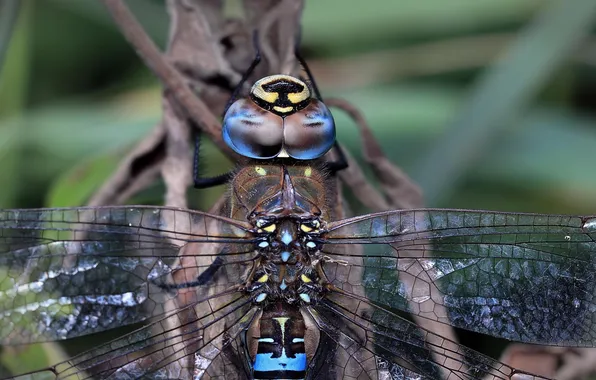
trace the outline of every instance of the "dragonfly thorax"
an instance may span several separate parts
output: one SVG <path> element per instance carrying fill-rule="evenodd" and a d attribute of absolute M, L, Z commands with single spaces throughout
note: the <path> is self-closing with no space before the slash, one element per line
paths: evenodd
<path fill-rule="evenodd" d="M 304 167 L 303 176 L 310 175 L 296 188 L 287 167 L 277 168 L 275 174 L 268 172 L 269 167 L 254 167 L 262 182 L 275 185 L 264 189 L 267 193 L 254 203 L 248 218 L 253 226 L 253 232 L 256 238 L 254 248 L 259 257 L 246 288 L 256 304 L 282 300 L 289 304 L 309 304 L 316 301 L 321 295 L 322 288 L 317 271 L 321 259 L 319 238 L 323 227 L 321 216 L 322 212 L 312 195 L 318 186 L 318 177 L 312 177 L 312 168 Z M 240 194 L 238 199 L 245 207 L 249 205 L 252 198 L 250 192 L 242 199 Z M 276 176 L 276 182 L 270 182 L 270 177 Z M 261 181 L 254 181 L 255 185 Z"/>
<path fill-rule="evenodd" d="M 256 246 L 257 251 L 268 260 L 276 264 L 281 264 L 285 263 L 293 265 L 299 263 L 302 265 L 311 265 L 313 256 L 317 253 L 320 246 L 317 241 L 320 232 L 319 228 L 313 226 L 319 226 L 322 224 L 315 218 L 311 220 L 300 220 L 284 219 L 270 222 L 266 225 L 259 229 L 261 235 Z"/>
<path fill-rule="evenodd" d="M 323 174 L 314 167 L 307 165 L 256 165 L 242 168 L 233 179 L 230 216 L 238 218 L 246 217 L 252 227 L 250 231 L 255 257 L 254 264 L 244 283 L 243 290 L 259 313 L 246 332 L 244 341 L 252 379 L 306 378 L 320 344 L 320 333 L 308 310 L 320 303 L 327 293 L 328 283 L 322 268 L 321 238 L 326 228 L 326 221 L 331 219 L 327 198 L 331 191 Z"/>
<path fill-rule="evenodd" d="M 323 288 L 318 272 L 320 259 L 319 246 L 316 240 L 319 233 L 320 222 L 316 219 L 307 221 L 288 218 L 263 225 L 259 228 L 262 232 L 255 249 L 260 255 L 259 261 L 256 265 L 248 285 L 247 290 L 256 304 L 282 300 L 289 304 L 308 304 L 315 303 L 322 293 Z"/>

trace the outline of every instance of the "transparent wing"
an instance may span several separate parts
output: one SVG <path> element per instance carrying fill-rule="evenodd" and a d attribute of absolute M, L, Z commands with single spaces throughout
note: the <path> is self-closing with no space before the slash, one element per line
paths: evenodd
<path fill-rule="evenodd" d="M 333 284 L 347 293 L 366 296 L 370 300 L 390 308 L 405 310 L 419 316 L 465 329 L 521 342 L 573 346 L 596 346 L 596 318 L 593 312 L 596 306 L 593 296 L 596 290 L 596 218 L 568 216 L 491 212 L 485 211 L 422 209 L 380 213 L 334 222 L 322 238 L 323 252 L 337 264 L 327 266 L 325 270 Z"/>
<path fill-rule="evenodd" d="M 153 324 L 114 343 L 51 369 L 63 378 L 83 370 L 101 374 L 100 366 L 111 372 L 117 367 L 133 372 L 137 364 L 146 371 L 170 368 L 173 363 L 206 350 L 205 359 L 197 362 L 216 373 L 211 361 L 216 360 L 213 345 L 198 346 L 193 352 L 188 348 L 172 350 L 181 338 L 171 337 L 177 334 L 194 343 L 204 332 L 200 327 L 185 331 L 186 327 L 208 318 L 213 325 L 210 331 L 219 331 L 223 322 L 233 326 L 242 326 L 238 321 L 247 314 L 248 301 L 241 297 L 238 288 L 247 277 L 256 259 L 250 234 L 246 225 L 240 222 L 198 212 L 160 207 L 106 207 L 94 208 L 19 210 L 0 210 L 0 345 L 11 345 L 73 338 L 147 320 Z M 218 318 L 225 296 L 235 295 L 238 301 L 246 304 Z M 138 353 L 148 349 L 154 350 L 147 362 L 138 358 Z M 235 330 L 227 329 L 228 335 Z"/>
<path fill-rule="evenodd" d="M 308 309 L 320 328 L 337 346 L 334 359 L 334 369 L 320 378 L 397 379 L 463 379 L 508 380 L 514 378 L 527 380 L 544 378 L 521 372 L 486 356 L 420 328 L 414 324 L 390 312 L 365 301 L 354 304 L 353 300 L 342 294 L 336 293 L 318 305 Z"/>
<path fill-rule="evenodd" d="M 18 379 L 81 379 L 85 378 L 104 379 L 156 379 L 233 378 L 242 379 L 247 377 L 236 364 L 222 359 L 222 353 L 231 342 L 252 323 L 256 311 L 249 300 L 237 293 L 225 291 L 207 300 L 186 307 L 153 320 L 142 328 L 49 368 L 15 378 Z"/>

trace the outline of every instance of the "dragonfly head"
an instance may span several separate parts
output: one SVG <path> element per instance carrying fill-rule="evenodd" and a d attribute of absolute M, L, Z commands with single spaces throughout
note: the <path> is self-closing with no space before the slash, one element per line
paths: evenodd
<path fill-rule="evenodd" d="M 228 109 L 224 117 L 222 130 L 223 138 L 227 145 L 236 152 L 246 157 L 256 159 L 289 158 L 300 160 L 310 160 L 318 158 L 325 154 L 335 144 L 335 125 L 331 113 L 321 100 L 313 98 L 308 85 L 299 79 L 288 75 L 272 75 L 259 80 L 253 85 L 249 97 L 237 100 Z"/>

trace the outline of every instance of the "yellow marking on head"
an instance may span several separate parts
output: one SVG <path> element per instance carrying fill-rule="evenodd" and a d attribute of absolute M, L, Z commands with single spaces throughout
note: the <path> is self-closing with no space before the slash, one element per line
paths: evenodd
<path fill-rule="evenodd" d="M 301 274 L 300 279 L 301 277 L 301 281 L 305 283 L 309 283 L 313 281 L 310 278 L 304 274 Z"/>
<path fill-rule="evenodd" d="M 268 103 L 273 104 L 279 100 L 279 93 L 266 91 L 265 88 L 268 85 L 283 81 L 284 82 L 293 83 L 303 88 L 303 91 L 297 92 L 287 93 L 287 98 L 292 104 L 297 104 L 311 97 L 311 93 L 306 83 L 297 78 L 286 75 L 271 75 L 258 80 L 251 89 L 251 95 Z M 280 110 L 279 112 L 285 112 Z"/>
<path fill-rule="evenodd" d="M 289 93 L 287 94 L 288 100 L 294 104 L 297 104 L 309 98 L 310 98 L 310 92 L 307 87 L 304 87 L 304 90 L 298 93 Z"/>
<path fill-rule="evenodd" d="M 260 277 L 257 281 L 257 282 L 261 283 L 265 283 L 267 282 L 269 277 L 267 276 L 269 275 L 265 274 L 264 275 Z"/>
<path fill-rule="evenodd" d="M 287 113 L 292 111 L 293 109 L 294 108 L 290 106 L 286 107 L 274 106 L 273 109 L 281 113 Z"/>
<path fill-rule="evenodd" d="M 310 227 L 304 224 L 301 224 L 300 227 L 301 231 L 306 232 L 304 233 L 308 233 L 312 231 L 313 229 Z"/>
<path fill-rule="evenodd" d="M 295 77 L 289 75 L 279 74 L 275 74 L 277 75 L 272 75 L 264 77 L 254 83 L 253 88 L 258 86 L 262 87 L 272 83 L 280 81 L 293 82 L 302 86 L 306 89 L 309 87 L 301 80 Z M 251 91 L 252 93 L 252 88 Z"/>
<path fill-rule="evenodd" d="M 304 174 L 306 177 L 310 177 L 312 174 L 312 168 L 308 167 L 304 170 Z"/>
<path fill-rule="evenodd" d="M 279 96 L 280 95 L 276 92 L 269 92 L 265 91 L 262 85 L 257 86 L 256 83 L 251 90 L 251 93 L 256 97 L 268 103 L 272 104 L 276 102 Z"/>
<path fill-rule="evenodd" d="M 259 175 L 264 176 L 268 173 L 267 172 L 263 167 L 257 166 L 255 168 L 255 172 Z"/>
<path fill-rule="evenodd" d="M 271 225 L 264 227 L 263 230 L 270 233 L 274 232 L 276 228 L 276 225 L 275 224 L 271 224 Z"/>

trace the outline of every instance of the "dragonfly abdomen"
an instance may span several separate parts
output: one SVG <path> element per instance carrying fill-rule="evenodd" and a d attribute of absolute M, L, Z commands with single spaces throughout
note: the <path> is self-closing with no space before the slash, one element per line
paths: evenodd
<path fill-rule="evenodd" d="M 305 379 L 308 365 L 316 352 L 320 337 L 318 331 L 308 319 L 304 317 L 299 307 L 279 302 L 271 304 L 263 310 L 261 317 L 247 330 L 246 340 L 253 369 L 253 379 Z"/>

